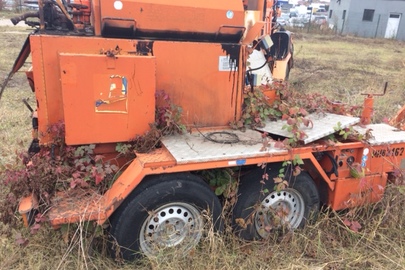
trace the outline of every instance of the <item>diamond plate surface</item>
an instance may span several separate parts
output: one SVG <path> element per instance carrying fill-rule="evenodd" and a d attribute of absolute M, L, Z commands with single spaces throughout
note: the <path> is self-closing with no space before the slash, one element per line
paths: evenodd
<path fill-rule="evenodd" d="M 276 149 L 273 144 L 263 150 L 263 144 L 261 134 L 260 132 L 251 130 L 244 132 L 234 130 L 217 130 L 211 131 L 197 132 L 190 134 L 171 136 L 163 138 L 162 142 L 179 164 L 198 162 L 205 162 L 215 160 L 231 160 L 228 162 L 236 162 L 233 164 L 240 164 L 237 162 L 247 158 L 261 156 L 286 154 L 288 150 Z M 238 142 L 229 144 L 209 141 L 206 137 L 213 132 L 218 132 L 218 134 L 211 137 L 219 141 L 234 139 L 236 134 Z M 221 134 L 220 131 L 224 131 L 230 134 Z M 228 135 L 233 134 L 232 136 Z"/>
<path fill-rule="evenodd" d="M 367 140 L 371 145 L 381 145 L 385 144 L 404 143 L 405 141 L 405 131 L 400 130 L 394 127 L 390 126 L 386 124 L 370 124 L 365 127 L 355 126 L 354 129 L 359 132 L 359 133 L 364 135 L 368 129 L 369 131 L 370 129 L 372 137 Z"/>
<path fill-rule="evenodd" d="M 312 120 L 313 126 L 308 127 L 302 126 L 301 130 L 305 132 L 307 136 L 303 141 L 306 145 L 307 144 L 314 141 L 329 135 L 335 133 L 334 127 L 337 127 L 339 122 L 342 129 L 358 123 L 360 120 L 359 118 L 328 113 L 315 113 L 309 115 L 305 118 Z M 282 129 L 286 122 L 285 120 L 280 120 L 276 121 L 267 121 L 264 128 L 257 128 L 257 129 L 268 133 L 282 136 L 291 138 L 292 134 L 287 131 L 286 129 Z"/>

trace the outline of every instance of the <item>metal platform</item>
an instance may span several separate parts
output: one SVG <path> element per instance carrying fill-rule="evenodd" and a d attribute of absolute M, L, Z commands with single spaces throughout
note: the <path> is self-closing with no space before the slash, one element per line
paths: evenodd
<path fill-rule="evenodd" d="M 364 135 L 368 130 L 370 131 L 372 136 L 366 141 L 371 145 L 381 145 L 386 144 L 405 143 L 405 131 L 400 130 L 396 128 L 386 124 L 370 124 L 365 127 L 355 126 L 354 127 L 355 130 Z"/>
<path fill-rule="evenodd" d="M 360 118 L 327 113 L 315 113 L 307 116 L 306 118 L 312 121 L 313 125 L 309 127 L 302 126 L 301 130 L 305 132 L 307 136 L 303 141 L 304 145 L 314 141 L 327 136 L 336 132 L 334 128 L 338 126 L 339 122 L 341 128 L 345 128 L 356 124 L 360 122 Z M 285 129 L 283 129 L 283 126 L 287 125 L 287 121 L 283 120 L 279 120 L 277 121 L 269 121 L 265 122 L 265 127 L 256 129 L 264 132 L 290 138 L 293 136 Z"/>
<path fill-rule="evenodd" d="M 235 165 L 243 165 L 243 159 L 247 158 L 270 155 L 282 155 L 288 153 L 286 149 L 278 149 L 274 147 L 274 143 L 264 148 L 263 139 L 260 132 L 252 130 L 241 131 L 226 129 L 228 130 L 220 130 L 197 132 L 190 134 L 171 136 L 163 138 L 162 143 L 170 152 L 179 164 L 199 162 L 205 162 L 215 160 L 230 160 L 228 164 Z M 234 143 L 223 143 L 226 141 L 234 141 Z"/>

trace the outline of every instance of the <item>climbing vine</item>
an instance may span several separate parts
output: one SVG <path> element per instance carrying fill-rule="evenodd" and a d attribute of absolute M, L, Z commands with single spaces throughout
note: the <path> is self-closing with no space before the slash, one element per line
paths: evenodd
<path fill-rule="evenodd" d="M 116 151 L 121 154 L 127 156 L 131 156 L 135 152 L 142 153 L 146 153 L 160 147 L 160 141 L 162 137 L 166 135 L 181 134 L 185 133 L 187 131 L 186 127 L 182 122 L 182 108 L 172 102 L 169 95 L 165 91 L 161 90 L 156 92 L 155 96 L 156 100 L 155 118 L 155 122 L 150 124 L 150 129 L 142 135 L 136 135 L 131 141 L 124 143 L 117 143 L 116 147 Z"/>
<path fill-rule="evenodd" d="M 361 107 L 357 106 L 351 106 L 344 104 L 330 101 L 327 97 L 317 93 L 302 93 L 290 88 L 288 82 L 282 81 L 275 81 L 270 84 L 253 87 L 247 87 L 244 92 L 244 100 L 241 118 L 237 121 L 231 123 L 231 128 L 243 130 L 247 128 L 265 127 L 266 121 L 273 121 L 282 120 L 286 122 L 283 127 L 291 136 L 282 142 L 284 148 L 288 148 L 299 145 L 301 141 L 308 137 L 303 128 L 312 128 L 313 122 L 307 117 L 311 113 L 331 113 L 356 116 L 360 115 Z M 355 135 L 354 130 L 344 129 L 337 127 L 336 131 L 340 133 Z M 265 94 L 271 91 L 275 92 L 271 98 Z"/>
<path fill-rule="evenodd" d="M 169 96 L 163 91 L 157 91 L 156 96 L 156 122 L 151 124 L 151 129 L 144 134 L 137 136 L 127 143 L 118 143 L 115 148 L 116 156 L 104 156 L 96 153 L 96 145 L 66 146 L 65 141 L 65 127 L 62 121 L 48 127 L 47 131 L 54 142 L 48 146 L 42 146 L 37 153 L 19 153 L 14 164 L 7 165 L 2 172 L 3 184 L 9 188 L 9 192 L 6 196 L 6 200 L 0 206 L 0 220 L 4 223 L 12 223 L 16 221 L 14 216 L 18 203 L 18 199 L 33 194 L 38 198 L 39 213 L 45 213 L 51 204 L 51 199 L 57 191 L 61 191 L 80 188 L 84 189 L 92 187 L 92 191 L 102 194 L 109 188 L 119 172 L 119 166 L 126 162 L 120 163 L 119 159 L 129 160 L 135 157 L 135 152 L 148 152 L 160 146 L 160 140 L 162 136 L 178 133 L 184 133 L 186 127 L 181 123 L 182 109 L 171 102 Z M 35 220 L 43 220 L 39 218 Z"/>

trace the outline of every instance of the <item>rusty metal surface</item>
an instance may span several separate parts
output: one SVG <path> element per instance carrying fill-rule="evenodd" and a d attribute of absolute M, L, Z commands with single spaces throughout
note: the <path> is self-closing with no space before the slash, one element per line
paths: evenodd
<path fill-rule="evenodd" d="M 50 221 L 53 226 L 68 223 L 84 221 L 91 220 L 95 220 L 104 217 L 105 213 L 101 207 L 104 205 L 104 200 L 102 195 L 98 194 L 96 190 L 94 190 L 90 189 L 73 189 L 66 191 L 58 193 L 52 200 L 52 207 L 48 213 L 48 217 Z"/>
<path fill-rule="evenodd" d="M 167 149 L 163 148 L 159 148 L 152 151 L 148 153 L 136 153 L 137 157 L 142 165 L 144 167 L 157 166 L 155 165 L 163 166 L 174 165 L 176 161 L 175 160 L 174 158 Z"/>

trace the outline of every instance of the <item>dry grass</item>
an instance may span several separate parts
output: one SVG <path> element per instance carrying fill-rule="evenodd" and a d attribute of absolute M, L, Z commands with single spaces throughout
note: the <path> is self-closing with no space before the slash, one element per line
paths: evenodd
<path fill-rule="evenodd" d="M 374 121 L 379 122 L 386 118 L 392 117 L 397 110 L 403 105 L 405 98 L 405 83 L 403 79 L 405 68 L 405 49 L 402 42 L 391 40 L 369 39 L 328 35 L 312 35 L 296 33 L 295 38 L 295 68 L 291 73 L 291 82 L 298 91 L 323 93 L 331 99 L 352 105 L 361 105 L 364 97 L 361 93 L 383 93 L 384 82 L 389 82 L 386 96 L 375 98 L 375 112 Z"/>
<path fill-rule="evenodd" d="M 316 223 L 305 228 L 282 236 L 275 236 L 265 241 L 249 243 L 238 240 L 228 231 L 219 236 L 210 233 L 200 246 L 187 257 L 161 255 L 154 260 L 138 261 L 132 264 L 119 264 L 106 256 L 103 239 L 99 237 L 95 238 L 82 230 L 84 225 L 70 229 L 70 241 L 65 241 L 62 232 L 46 228 L 31 236 L 27 229 L 21 227 L 13 228 L 0 224 L 0 269 L 192 269 L 405 269 L 405 187 L 390 186 L 384 200 L 377 204 L 368 207 L 340 213 L 324 210 Z M 404 101 L 405 50 L 403 44 L 390 40 L 376 40 L 328 35 L 310 35 L 305 32 L 295 34 L 295 68 L 291 73 L 291 83 L 297 91 L 320 92 L 334 99 L 351 104 L 361 104 L 362 98 L 361 93 L 381 93 L 384 81 L 391 83 L 387 95 L 375 99 L 376 112 L 375 121 L 391 116 Z M 30 140 L 30 123 L 29 112 L 21 102 L 21 98 L 30 97 L 33 102 L 33 96 L 25 82 L 24 74 L 16 74 L 0 102 L 0 170 L 14 159 L 14 151 L 27 148 Z M 26 35 L 7 33 L 8 29 L 0 27 L 0 39 L 2 45 L 0 49 L 0 78 L 4 78 L 8 73 Z M 358 221 L 362 226 L 360 232 L 353 232 L 342 223 L 345 218 Z M 18 232 L 29 239 L 29 244 L 25 247 L 20 247 L 14 242 Z M 5 188 L 1 184 L 0 200 L 4 199 Z"/>
<path fill-rule="evenodd" d="M 339 213 L 324 211 L 317 222 L 300 231 L 296 231 L 282 236 L 275 236 L 268 240 L 257 242 L 241 242 L 229 233 L 219 236 L 210 233 L 198 248 L 186 257 L 175 255 L 168 256 L 163 252 L 156 259 L 139 261 L 129 264 L 119 264 L 108 258 L 100 248 L 94 250 L 98 245 L 91 244 L 84 232 L 79 229 L 73 230 L 75 238 L 66 244 L 62 239 L 61 233 L 50 229 L 41 230 L 39 234 L 33 236 L 29 236 L 30 242 L 26 248 L 19 248 L 13 242 L 12 238 L 2 234 L 2 247 L 0 251 L 0 259 L 3 263 L 3 269 L 134 269 L 285 269 L 401 269 L 405 268 L 404 245 L 404 233 L 405 217 L 403 207 L 405 203 L 404 199 L 399 197 L 398 188 L 390 188 L 384 201 L 370 208 L 356 210 L 352 218 L 358 220 L 363 226 L 362 230 L 358 233 L 353 232 L 343 225 L 342 218 L 346 217 L 348 213 Z M 4 226 L 1 231 L 6 232 Z"/>
<path fill-rule="evenodd" d="M 35 99 L 27 83 L 24 72 L 19 72 L 10 80 L 6 89 L 4 90 L 2 99 L 0 101 L 0 167 L 13 159 L 13 154 L 16 150 L 25 148 L 30 143 L 31 135 L 31 124 L 30 113 L 21 100 L 28 97 L 33 106 Z M 1 84 L 8 75 L 17 56 L 29 32 L 25 31 L 18 33 L 8 33 L 9 27 L 0 27 L 0 38 L 1 42 L 0 57 L 0 74 Z M 13 31 L 17 31 L 14 27 Z"/>
<path fill-rule="evenodd" d="M 14 17 L 16 15 L 15 12 L 11 11 L 4 10 L 0 11 L 0 19 L 8 19 Z"/>

